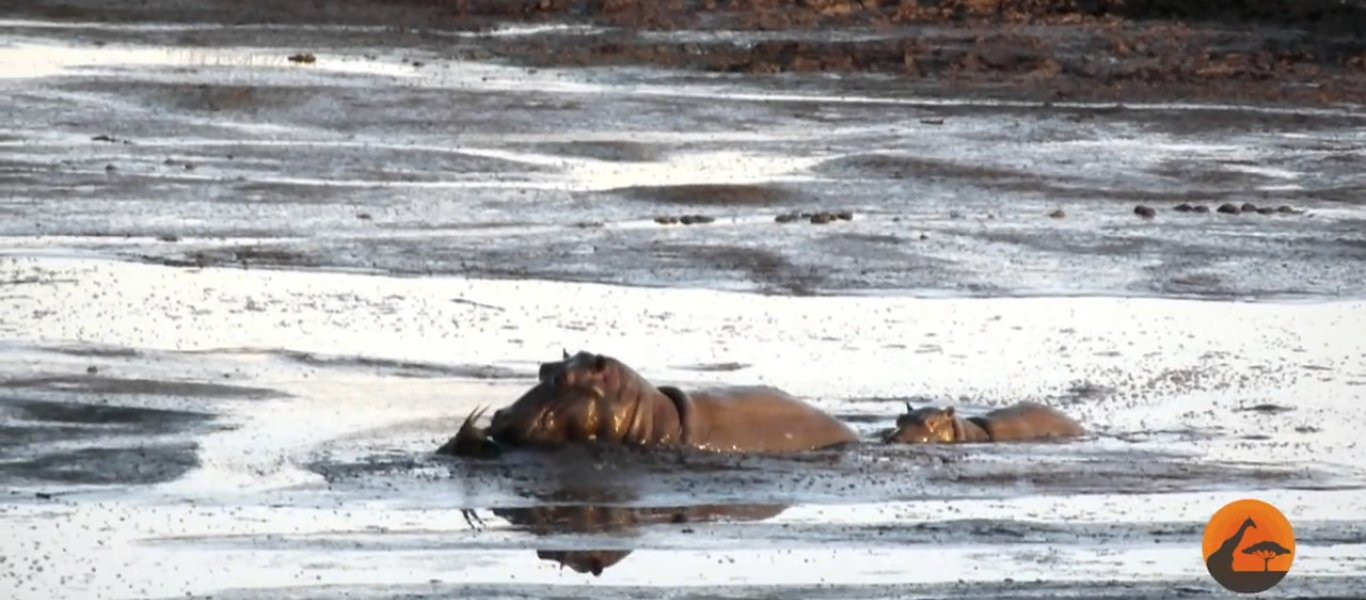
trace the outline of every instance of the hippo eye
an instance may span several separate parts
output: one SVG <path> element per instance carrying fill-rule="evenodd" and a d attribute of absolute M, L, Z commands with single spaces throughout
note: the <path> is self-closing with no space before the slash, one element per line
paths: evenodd
<path fill-rule="evenodd" d="M 563 382 L 563 372 L 557 372 L 552 375 L 550 379 L 550 383 L 552 386 L 559 387 Z"/>

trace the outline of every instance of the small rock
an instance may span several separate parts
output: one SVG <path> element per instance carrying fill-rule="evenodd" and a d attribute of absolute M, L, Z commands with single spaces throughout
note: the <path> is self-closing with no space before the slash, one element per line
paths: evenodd
<path fill-rule="evenodd" d="M 1239 212 L 1239 208 L 1235 205 L 1231 203 L 1224 203 L 1217 208 L 1217 212 L 1225 214 L 1235 214 Z"/>
<path fill-rule="evenodd" d="M 98 373 L 98 367 L 91 365 L 93 366 L 88 366 L 85 373 L 93 375 Z"/>
<path fill-rule="evenodd" d="M 173 243 L 180 241 L 179 237 L 173 234 L 166 234 L 158 237 L 157 239 L 162 242 Z"/>
<path fill-rule="evenodd" d="M 43 500 L 48 500 L 52 499 L 52 495 L 48 493 L 40 492 L 35 492 L 35 498 Z"/>
<path fill-rule="evenodd" d="M 1065 212 L 1061 209 L 1056 209 L 1048 214 L 1049 217 L 1055 219 L 1061 219 L 1066 216 Z"/>
<path fill-rule="evenodd" d="M 1275 209 L 1271 207 L 1259 207 L 1256 212 L 1262 215 L 1270 215 L 1276 213 Z"/>
<path fill-rule="evenodd" d="M 1249 202 L 1248 202 L 1241 205 L 1241 212 L 1253 212 L 1257 211 L 1257 206 Z"/>
<path fill-rule="evenodd" d="M 852 221 L 853 217 L 853 212 L 846 210 L 835 213 L 835 217 L 840 220 Z"/>
<path fill-rule="evenodd" d="M 928 240 L 928 235 L 923 233 L 919 235 L 919 240 L 924 241 L 924 240 Z"/>
<path fill-rule="evenodd" d="M 168 158 L 163 161 L 163 165 L 169 166 L 173 166 L 177 163 L 176 162 L 173 158 Z"/>
<path fill-rule="evenodd" d="M 301 53 L 287 57 L 290 62 L 306 64 L 312 64 L 316 62 L 316 57 L 310 53 Z"/>
<path fill-rule="evenodd" d="M 118 139 L 108 135 L 101 134 L 91 138 L 92 141 L 97 141 L 113 143 L 118 142 Z"/>
<path fill-rule="evenodd" d="M 601 221 L 583 221 L 575 224 L 576 227 L 583 228 L 599 228 L 604 226 L 604 223 Z"/>
<path fill-rule="evenodd" d="M 368 221 L 373 219 L 372 215 L 365 212 L 361 212 L 356 214 L 356 218 L 360 220 L 364 220 Z"/>
<path fill-rule="evenodd" d="M 424 66 L 424 63 L 420 61 L 414 61 L 411 63 L 414 68 L 420 68 Z"/>
<path fill-rule="evenodd" d="M 1156 212 L 1153 208 L 1143 205 L 1139 205 L 1134 208 L 1134 214 L 1144 218 L 1155 218 Z"/>
<path fill-rule="evenodd" d="M 940 118 L 935 119 L 921 119 L 920 122 L 921 124 L 932 125 L 941 125 L 944 123 L 944 119 Z"/>
<path fill-rule="evenodd" d="M 1210 211 L 1209 207 L 1204 205 L 1197 205 L 1193 207 L 1193 212 L 1198 213 L 1209 213 Z"/>
<path fill-rule="evenodd" d="M 787 213 L 781 214 L 775 217 L 775 222 L 780 223 L 790 223 L 796 221 L 799 217 L 798 213 Z"/>
<path fill-rule="evenodd" d="M 894 223 L 900 223 L 901 221 L 901 217 L 897 216 L 899 217 L 894 217 L 890 220 Z"/>
<path fill-rule="evenodd" d="M 955 210 L 956 211 L 950 211 L 949 216 L 950 219 L 963 219 L 964 215 L 960 212 Z"/>
<path fill-rule="evenodd" d="M 664 225 L 676 224 L 680 221 L 677 217 L 669 216 L 661 216 L 654 219 L 656 223 Z"/>
<path fill-rule="evenodd" d="M 826 224 L 836 220 L 833 214 L 822 212 L 811 216 L 810 219 L 810 223 L 815 224 Z"/>
<path fill-rule="evenodd" d="M 1191 212 L 1195 209 L 1193 206 L 1187 203 L 1182 203 L 1175 206 L 1174 209 L 1176 212 L 1180 212 L 1184 213 L 1187 212 Z"/>
<path fill-rule="evenodd" d="M 1301 214 L 1302 211 L 1296 209 L 1288 205 L 1282 205 L 1275 210 L 1279 213 L 1286 214 Z"/>
<path fill-rule="evenodd" d="M 105 168 L 106 172 L 112 172 L 114 171 L 118 169 L 112 164 L 107 164 Z"/>
<path fill-rule="evenodd" d="M 190 162 L 186 162 L 184 165 L 184 169 L 187 170 L 194 170 L 197 166 Z"/>

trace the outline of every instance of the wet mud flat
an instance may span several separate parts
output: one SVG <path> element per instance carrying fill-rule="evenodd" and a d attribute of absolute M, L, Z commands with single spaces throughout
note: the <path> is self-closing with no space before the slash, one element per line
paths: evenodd
<path fill-rule="evenodd" d="M 1361 344 L 1366 286 L 1366 117 L 1352 101 L 1360 40 L 1330 25 L 1353 23 L 1350 2 L 1316 24 L 1291 18 L 1249 29 L 1055 14 L 1020 16 L 902 14 L 872 28 L 865 13 L 832 1 L 785 13 L 759 3 L 713 22 L 674 19 L 678 4 L 615 3 L 620 12 L 584 14 L 576 3 L 204 3 L 25 3 L 0 23 L 0 273 L 0 469 L 0 584 L 20 598 L 756 597 L 1218 597 L 1197 553 L 1204 520 L 1226 502 L 1253 495 L 1286 510 L 1300 542 L 1294 570 L 1272 595 L 1341 598 L 1363 590 L 1366 349 Z M 430 454 L 477 405 L 509 403 L 563 347 L 618 354 L 660 384 L 766 383 L 794 391 L 872 437 L 911 401 L 982 411 L 1024 399 L 1053 403 L 1093 432 L 1077 443 L 974 448 L 867 448 L 784 459 L 579 451 L 490 462 L 453 461 Z M 1086 71 L 1130 45 L 1112 71 Z"/>
<path fill-rule="evenodd" d="M 916 596 L 1157 598 L 1218 595 L 1197 552 L 1206 518 L 1224 503 L 1247 495 L 1270 500 L 1291 516 L 1298 542 L 1295 570 L 1276 591 L 1293 597 L 1342 597 L 1359 589 L 1366 480 L 1360 438 L 1366 347 L 1339 331 L 1362 326 L 1361 302 L 1243 303 L 1149 299 L 791 297 L 550 282 L 152 265 L 107 258 L 11 256 L 3 264 L 3 279 L 40 281 L 11 289 L 18 302 L 0 315 L 0 329 L 19 337 L 0 351 L 0 425 L 9 433 L 3 446 L 4 522 L 17 534 L 0 540 L 4 579 L 20 597 L 161 598 L 603 597 L 725 598 L 780 594 L 851 598 Z M 1086 424 L 1088 437 L 1069 443 L 936 447 L 867 446 L 788 457 L 745 457 L 577 448 L 551 455 L 526 451 L 490 461 L 452 459 L 431 453 L 475 406 L 507 404 L 532 382 L 544 348 L 595 347 L 626 357 L 661 384 L 764 383 L 795 391 L 873 439 L 907 403 L 953 403 L 971 413 L 1027 398 L 1059 406 Z M 668 313 L 669 319 L 631 318 L 601 324 L 619 333 L 605 342 L 588 327 L 608 299 L 622 315 Z M 1149 314 L 1153 321 L 1076 316 Z M 792 364 L 846 365 L 838 370 L 792 369 Z M 690 344 L 659 345 L 667 335 L 688 338 Z"/>
<path fill-rule="evenodd" d="M 0 233 L 11 246 L 85 252 L 184 267 L 216 266 L 544 279 L 642 286 L 714 287 L 800 295 L 906 293 L 986 296 L 1051 294 L 1158 295 L 1220 299 L 1358 295 L 1366 289 L 1362 194 L 1366 187 L 1366 115 L 1351 105 L 1243 103 L 1236 95 L 1208 104 L 1175 95 L 1160 102 L 1002 101 L 967 92 L 950 98 L 919 94 L 912 79 L 786 72 L 780 79 L 641 66 L 540 68 L 469 52 L 492 45 L 587 44 L 595 28 L 513 24 L 490 30 L 397 30 L 385 25 L 304 25 L 178 21 L 148 24 L 59 20 L 7 22 L 3 90 L 12 101 L 0 147 L 0 179 L 11 192 L 0 200 Z"/>

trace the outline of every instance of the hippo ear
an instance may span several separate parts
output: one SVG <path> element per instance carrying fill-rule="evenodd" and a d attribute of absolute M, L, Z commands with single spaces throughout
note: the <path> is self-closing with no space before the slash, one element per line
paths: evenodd
<path fill-rule="evenodd" d="M 909 401 L 905 401 L 905 405 L 907 413 L 914 412 L 914 409 L 912 405 Z"/>
<path fill-rule="evenodd" d="M 600 355 L 595 355 L 592 364 L 592 368 L 594 372 L 600 372 L 604 370 L 607 365 L 605 356 L 598 354 Z"/>
<path fill-rule="evenodd" d="M 570 358 L 570 354 L 567 351 L 567 349 L 562 348 L 562 358 L 566 360 Z"/>

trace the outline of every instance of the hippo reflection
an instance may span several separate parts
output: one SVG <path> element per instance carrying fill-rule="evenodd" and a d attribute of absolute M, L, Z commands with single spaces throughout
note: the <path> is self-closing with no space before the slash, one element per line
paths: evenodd
<path fill-rule="evenodd" d="M 539 536 L 552 536 L 558 534 L 606 533 L 610 534 L 633 535 L 638 527 L 652 525 L 697 523 L 727 520 L 736 521 L 761 521 L 780 515 L 787 507 L 783 505 L 700 505 L 681 507 L 630 507 L 592 504 L 580 505 L 541 506 L 526 508 L 496 508 L 491 512 L 518 527 Z M 631 554 L 632 550 L 612 549 L 537 550 L 537 558 L 557 562 L 578 572 L 599 576 L 605 569 L 617 564 Z"/>

